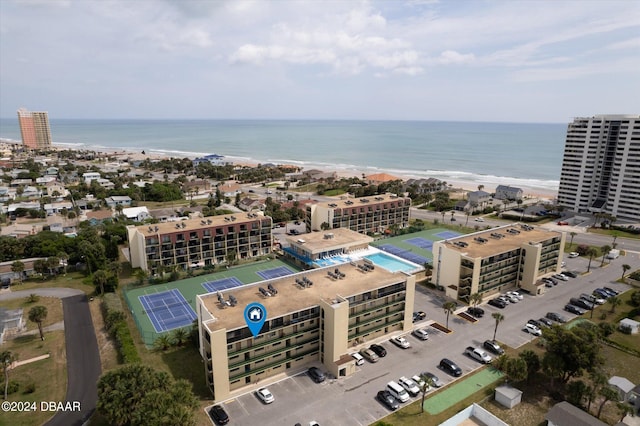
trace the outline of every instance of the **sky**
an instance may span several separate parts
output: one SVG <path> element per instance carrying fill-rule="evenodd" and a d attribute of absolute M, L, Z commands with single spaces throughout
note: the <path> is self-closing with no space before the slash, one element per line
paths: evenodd
<path fill-rule="evenodd" d="M 602 114 L 640 114 L 640 0 L 510 1 L 455 0 L 317 1 L 63 0 L 0 0 L 0 118 L 15 118 L 17 108 L 49 112 L 50 118 L 147 119 L 288 119 L 421 120 L 567 123 L 574 118 Z"/>

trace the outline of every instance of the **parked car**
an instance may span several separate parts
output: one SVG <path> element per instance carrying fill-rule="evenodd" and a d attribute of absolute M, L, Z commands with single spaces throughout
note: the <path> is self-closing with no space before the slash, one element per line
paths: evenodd
<path fill-rule="evenodd" d="M 420 392 L 420 389 L 418 385 L 411 379 L 407 378 L 403 376 L 398 379 L 398 383 L 413 397 L 417 396 Z"/>
<path fill-rule="evenodd" d="M 576 258 L 580 256 L 579 253 L 575 252 L 570 252 L 568 256 L 570 258 Z"/>
<path fill-rule="evenodd" d="M 513 295 L 509 293 L 505 294 L 506 295 L 500 296 L 506 298 L 509 302 L 514 304 L 519 302 L 520 300 L 520 299 Z"/>
<path fill-rule="evenodd" d="M 541 325 L 546 327 L 550 327 L 553 325 L 553 321 L 550 320 L 550 319 L 543 317 L 537 320 Z"/>
<path fill-rule="evenodd" d="M 578 307 L 586 310 L 590 310 L 594 309 L 595 305 L 594 304 L 583 299 L 577 298 L 571 298 L 569 302 L 569 303 Z"/>
<path fill-rule="evenodd" d="M 495 298 L 493 299 L 491 299 L 488 303 L 493 306 L 503 309 L 508 305 L 503 301 L 501 299 Z"/>
<path fill-rule="evenodd" d="M 378 344 L 373 344 L 368 348 L 371 350 L 377 355 L 380 357 L 384 357 L 388 354 L 387 353 L 386 349 L 382 346 Z"/>
<path fill-rule="evenodd" d="M 505 296 L 505 295 L 501 295 L 497 297 L 497 299 L 502 301 L 506 304 L 504 305 L 509 305 L 511 302 L 508 297 Z"/>
<path fill-rule="evenodd" d="M 564 281 L 568 281 L 570 279 L 567 276 L 561 273 L 557 274 L 555 274 L 554 273 L 553 278 Z"/>
<path fill-rule="evenodd" d="M 273 403 L 275 399 L 272 393 L 266 388 L 261 388 L 263 389 L 259 389 L 256 393 L 258 397 L 263 403 L 268 404 Z"/>
<path fill-rule="evenodd" d="M 426 328 L 419 328 L 421 329 L 417 329 L 413 330 L 412 334 L 416 337 L 421 340 L 428 340 L 429 337 L 428 332 Z"/>
<path fill-rule="evenodd" d="M 465 350 L 465 354 L 475 360 L 484 364 L 491 363 L 493 358 L 481 349 L 472 346 L 468 346 Z"/>
<path fill-rule="evenodd" d="M 420 375 L 423 375 L 431 379 L 434 385 L 434 386 L 438 388 L 443 386 L 444 384 L 435 374 L 428 372 L 424 372 Z"/>
<path fill-rule="evenodd" d="M 376 398 L 384 405 L 389 409 L 391 410 L 395 410 L 399 408 L 399 405 L 396 399 L 392 396 L 390 392 L 386 390 L 382 390 L 377 393 Z"/>
<path fill-rule="evenodd" d="M 601 288 L 596 288 L 592 293 L 602 298 L 607 299 L 612 296 L 611 295 L 611 294 L 605 290 Z"/>
<path fill-rule="evenodd" d="M 499 345 L 496 341 L 492 340 L 485 340 L 483 344 L 483 347 L 493 353 L 497 355 L 501 355 L 504 354 L 504 349 L 501 347 Z"/>
<path fill-rule="evenodd" d="M 558 284 L 558 281 L 550 277 L 546 277 L 542 279 L 545 283 L 549 282 L 550 283 L 554 286 Z"/>
<path fill-rule="evenodd" d="M 476 307 L 471 307 L 467 309 L 467 313 L 472 316 L 478 318 L 482 318 L 484 315 L 484 311 L 482 308 Z"/>
<path fill-rule="evenodd" d="M 601 290 L 605 292 L 608 296 L 609 297 L 617 296 L 617 293 L 615 293 L 612 291 L 605 289 L 607 288 L 602 288 Z"/>
<path fill-rule="evenodd" d="M 580 298 L 587 301 L 588 302 L 600 305 L 602 305 L 607 301 L 604 299 L 594 295 L 591 295 L 584 293 L 580 295 Z"/>
<path fill-rule="evenodd" d="M 350 354 L 355 360 L 355 364 L 358 366 L 364 364 L 364 360 L 363 356 L 356 352 Z"/>
<path fill-rule="evenodd" d="M 538 321 L 534 319 L 530 319 L 526 322 L 529 324 L 531 324 L 539 328 L 541 327 L 541 323 Z"/>
<path fill-rule="evenodd" d="M 604 290 L 615 295 L 619 295 L 620 293 L 620 291 L 613 289 L 609 287 L 603 287 Z"/>
<path fill-rule="evenodd" d="M 454 362 L 447 358 L 443 358 L 439 363 L 439 367 L 444 371 L 453 376 L 458 377 L 462 375 L 462 371 L 458 365 Z"/>
<path fill-rule="evenodd" d="M 224 425 L 229 423 L 230 419 L 228 415 L 222 406 L 218 405 L 214 405 L 209 411 L 209 415 L 214 422 L 219 425 Z"/>
<path fill-rule="evenodd" d="M 562 274 L 567 276 L 571 278 L 577 278 L 579 275 L 579 273 L 575 271 L 563 271 Z"/>
<path fill-rule="evenodd" d="M 564 308 L 566 311 L 577 315 L 583 315 L 586 311 L 579 307 L 571 304 L 567 304 Z"/>
<path fill-rule="evenodd" d="M 485 221 L 483 217 L 478 217 L 474 219 L 476 222 L 483 222 Z"/>
<path fill-rule="evenodd" d="M 546 314 L 546 318 L 551 319 L 549 320 L 555 321 L 559 323 L 564 323 L 566 322 L 566 318 L 561 315 L 554 312 L 549 312 Z"/>
<path fill-rule="evenodd" d="M 325 381 L 325 376 L 323 372 L 318 368 L 316 367 L 310 367 L 307 372 L 310 378 L 311 377 L 314 382 L 319 383 Z"/>
<path fill-rule="evenodd" d="M 366 348 L 359 351 L 360 355 L 361 355 L 371 363 L 375 363 L 379 361 L 379 358 L 377 354 L 371 350 Z"/>
<path fill-rule="evenodd" d="M 402 336 L 392 337 L 391 342 L 393 343 L 399 347 L 403 349 L 405 349 L 410 348 L 411 344 L 410 343 L 407 339 Z"/>
<path fill-rule="evenodd" d="M 420 321 L 426 318 L 426 313 L 422 311 L 418 311 L 413 313 L 413 321 L 414 323 L 418 321 Z"/>
<path fill-rule="evenodd" d="M 541 336 L 542 334 L 542 332 L 540 328 L 530 323 L 527 323 L 522 330 L 530 334 L 532 334 L 536 336 Z"/>
<path fill-rule="evenodd" d="M 511 291 L 506 293 L 514 296 L 520 300 L 523 300 L 524 296 L 520 293 L 517 291 Z"/>

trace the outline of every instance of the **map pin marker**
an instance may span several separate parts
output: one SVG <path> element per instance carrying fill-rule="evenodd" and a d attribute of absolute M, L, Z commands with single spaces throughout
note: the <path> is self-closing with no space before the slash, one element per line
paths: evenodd
<path fill-rule="evenodd" d="M 245 319 L 247 325 L 254 337 L 258 336 L 262 327 L 266 320 L 267 314 L 266 308 L 260 303 L 254 302 L 247 305 L 244 311 L 244 315 Z"/>

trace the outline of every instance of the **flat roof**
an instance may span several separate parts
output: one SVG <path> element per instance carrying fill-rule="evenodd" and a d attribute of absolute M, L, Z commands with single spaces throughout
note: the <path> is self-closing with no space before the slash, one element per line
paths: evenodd
<path fill-rule="evenodd" d="M 400 196 L 388 193 L 381 195 L 377 195 L 355 198 L 349 198 L 337 197 L 331 200 L 317 203 L 316 205 L 328 208 L 348 208 L 369 205 L 374 205 L 386 202 L 390 202 L 409 199 L 409 197 Z"/>
<path fill-rule="evenodd" d="M 159 223 L 148 225 L 140 225 L 133 228 L 144 235 L 153 235 L 197 230 L 228 225 L 229 226 L 240 223 L 248 223 L 266 219 L 267 217 L 261 214 L 251 213 L 252 217 L 249 217 L 249 212 L 238 213 L 190 219 Z M 153 232 L 149 232 L 149 228 L 153 229 Z M 181 228 L 176 228 L 177 224 Z"/>
<path fill-rule="evenodd" d="M 244 315 L 244 309 L 249 303 L 256 302 L 260 303 L 267 309 L 267 320 L 319 305 L 322 299 L 330 301 L 335 300 L 338 296 L 347 297 L 367 291 L 397 283 L 406 281 L 408 275 L 401 273 L 392 273 L 380 267 L 375 267 L 374 271 L 364 272 L 351 264 L 344 264 L 336 267 L 346 276 L 342 279 L 331 279 L 326 272 L 336 270 L 335 266 L 307 271 L 276 279 L 259 282 L 227 290 L 221 292 L 227 301 L 229 295 L 233 295 L 237 300 L 237 306 L 222 308 L 217 299 L 217 292 L 200 295 L 203 305 L 216 319 L 204 322 L 210 330 L 216 330 L 224 328 L 230 330 L 246 326 Z M 279 293 L 270 297 L 263 296 L 259 291 L 259 287 L 266 287 L 270 282 Z M 304 276 L 313 281 L 313 286 L 303 289 L 295 282 L 296 278 L 300 279 Z"/>
<path fill-rule="evenodd" d="M 468 257 L 476 258 L 480 257 L 482 258 L 519 248 L 524 244 L 532 242 L 537 244 L 555 237 L 560 237 L 563 233 L 556 231 L 551 231 L 529 225 L 514 223 L 516 224 L 507 225 L 457 237 L 440 241 L 445 244 L 448 249 L 455 250 Z M 475 238 L 481 238 L 487 241 L 482 243 L 478 242 Z M 502 238 L 496 238 L 491 234 L 499 234 L 503 236 Z M 453 243 L 461 242 L 466 243 L 465 247 Z M 510 233 L 509 230 L 519 231 Z M 528 227 L 527 230 L 523 227 Z"/>
<path fill-rule="evenodd" d="M 306 251 L 313 253 L 324 252 L 333 249 L 358 245 L 373 243 L 373 238 L 366 235 L 351 230 L 347 228 L 338 228 L 326 231 L 314 232 L 287 237 L 286 239 L 292 246 L 303 246 Z"/>

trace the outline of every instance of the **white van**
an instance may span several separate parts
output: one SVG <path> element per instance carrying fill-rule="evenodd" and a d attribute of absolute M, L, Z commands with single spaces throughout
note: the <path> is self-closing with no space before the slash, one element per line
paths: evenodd
<path fill-rule="evenodd" d="M 403 403 L 409 400 L 409 395 L 406 390 L 394 381 L 390 381 L 387 385 L 387 389 L 391 394 L 395 398 L 399 401 Z"/>

